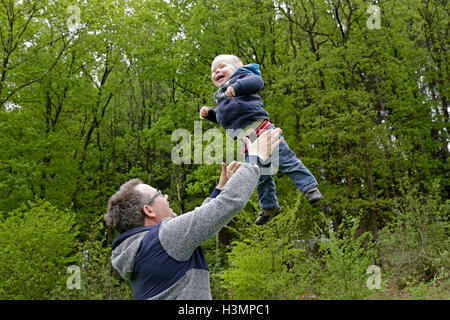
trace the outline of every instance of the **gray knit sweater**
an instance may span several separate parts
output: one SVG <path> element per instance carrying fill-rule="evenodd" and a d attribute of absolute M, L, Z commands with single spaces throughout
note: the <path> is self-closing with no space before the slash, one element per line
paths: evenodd
<path fill-rule="evenodd" d="M 260 169 L 255 165 L 244 163 L 226 184 L 220 194 L 215 198 L 207 198 L 202 205 L 189 212 L 174 218 L 164 218 L 158 225 L 133 229 L 121 235 L 113 242 L 112 265 L 125 278 L 130 280 L 133 293 L 135 299 L 186 299 L 211 300 L 209 277 L 209 272 L 205 257 L 200 245 L 220 231 L 247 203 L 258 181 L 260 174 Z"/>

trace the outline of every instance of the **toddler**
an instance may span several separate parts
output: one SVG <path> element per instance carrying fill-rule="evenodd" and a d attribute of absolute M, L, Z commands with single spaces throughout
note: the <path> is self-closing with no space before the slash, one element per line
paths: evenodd
<path fill-rule="evenodd" d="M 243 65 L 240 59 L 233 55 L 219 55 L 213 60 L 211 68 L 211 80 L 218 89 L 214 94 L 216 109 L 205 106 L 200 109 L 200 118 L 209 120 L 222 126 L 233 138 L 241 141 L 245 135 L 253 142 L 263 131 L 276 127 L 270 121 L 268 112 L 263 107 L 263 102 L 257 93 L 262 89 L 264 84 L 258 64 Z M 288 147 L 284 140 L 279 146 L 277 162 L 279 170 L 290 177 L 297 187 L 307 198 L 311 204 L 321 200 L 322 196 L 317 187 L 318 183 L 311 173 Z M 261 210 L 255 223 L 259 225 L 265 224 L 282 211 L 278 203 L 273 175 L 269 174 L 261 174 L 257 187 Z M 265 163 L 266 167 L 271 165 Z M 249 156 L 245 152 L 245 157 Z M 272 158 L 272 163 L 276 162 Z"/>

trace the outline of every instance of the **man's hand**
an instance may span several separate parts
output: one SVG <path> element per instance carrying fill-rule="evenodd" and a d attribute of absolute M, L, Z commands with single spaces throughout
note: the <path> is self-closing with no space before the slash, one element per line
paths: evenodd
<path fill-rule="evenodd" d="M 223 162 L 222 163 L 222 170 L 220 179 L 218 184 L 216 188 L 220 190 L 222 190 L 222 189 L 228 181 L 240 167 L 241 163 L 236 161 L 232 161 L 228 166 Z"/>
<path fill-rule="evenodd" d="M 267 130 L 262 134 L 252 143 L 248 137 L 244 137 L 244 141 L 246 145 L 248 152 L 249 156 L 256 156 L 260 157 L 263 162 L 268 159 L 272 153 L 279 145 L 283 141 L 283 137 L 280 138 L 282 131 L 279 127 L 275 129 L 271 129 Z"/>
<path fill-rule="evenodd" d="M 200 113 L 200 119 L 205 119 L 208 115 L 209 111 L 209 107 L 205 106 L 203 106 L 200 110 L 199 115 Z"/>
<path fill-rule="evenodd" d="M 235 92 L 233 87 L 232 86 L 228 86 L 228 87 L 225 93 L 228 98 L 236 97 L 235 96 Z"/>

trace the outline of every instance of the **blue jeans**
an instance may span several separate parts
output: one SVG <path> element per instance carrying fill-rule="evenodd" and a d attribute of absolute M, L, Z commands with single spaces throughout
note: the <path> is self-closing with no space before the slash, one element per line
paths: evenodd
<path fill-rule="evenodd" d="M 282 172 L 290 177 L 298 189 L 304 194 L 310 189 L 318 186 L 316 179 L 297 157 L 293 151 L 289 147 L 287 143 L 284 141 L 279 145 L 278 152 L 275 149 L 269 162 L 261 165 L 262 173 L 257 185 L 257 190 L 259 198 L 259 204 L 262 209 L 271 209 L 279 206 L 278 200 L 276 196 L 276 189 L 272 170 L 272 174 L 268 174 L 269 170 L 268 170 L 272 165 L 279 168 L 278 169 Z M 276 127 L 272 125 L 268 127 L 269 130 Z"/>

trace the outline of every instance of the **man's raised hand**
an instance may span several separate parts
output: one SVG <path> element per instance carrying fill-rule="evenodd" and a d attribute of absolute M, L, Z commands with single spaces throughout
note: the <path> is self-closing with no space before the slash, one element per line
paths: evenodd
<path fill-rule="evenodd" d="M 224 162 L 221 163 L 222 169 L 221 176 L 218 184 L 216 188 L 221 190 L 223 187 L 234 174 L 239 168 L 241 164 L 240 162 L 234 161 L 227 166 Z"/>
<path fill-rule="evenodd" d="M 246 145 L 249 156 L 258 156 L 263 161 L 267 160 L 271 156 L 272 152 L 276 149 L 283 140 L 283 137 L 280 138 L 282 131 L 279 127 L 275 129 L 271 129 L 267 130 L 262 134 L 252 143 L 248 137 L 244 137 L 244 142 Z"/>

